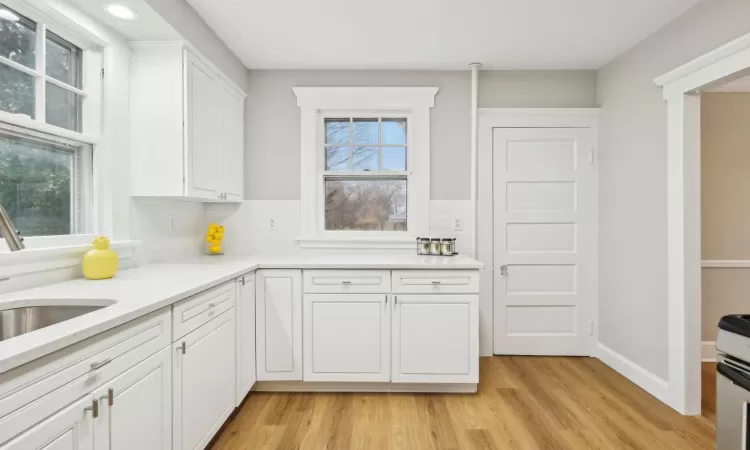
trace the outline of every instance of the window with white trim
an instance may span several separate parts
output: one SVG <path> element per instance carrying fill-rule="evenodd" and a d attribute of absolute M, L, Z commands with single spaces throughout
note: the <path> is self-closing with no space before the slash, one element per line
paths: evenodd
<path fill-rule="evenodd" d="M 412 248 L 414 237 L 429 234 L 430 114 L 437 88 L 306 88 L 293 88 L 302 111 L 301 180 L 302 234 L 298 239 L 302 247 Z"/>
<path fill-rule="evenodd" d="M 99 57 L 85 59 L 86 50 L 52 31 L 46 21 L 0 3 L 0 200 L 23 237 L 32 239 L 31 248 L 65 245 L 70 242 L 62 238 L 91 233 L 92 223 L 93 146 L 91 139 L 82 134 L 87 119 L 94 125 L 99 124 L 99 116 L 100 84 L 84 86 L 85 70 L 96 72 L 88 79 L 97 79 L 101 66 Z M 92 112 L 87 116 L 83 113 L 86 101 Z M 39 246 L 33 243 L 35 237 L 41 238 Z M 85 67 L 86 62 L 100 62 Z"/>
<path fill-rule="evenodd" d="M 407 117 L 348 117 L 344 118 L 324 118 L 325 142 L 323 146 L 325 165 L 322 175 L 325 188 L 325 214 L 324 219 L 326 231 L 343 230 L 408 231 L 408 217 L 407 204 L 409 177 L 407 169 Z"/>

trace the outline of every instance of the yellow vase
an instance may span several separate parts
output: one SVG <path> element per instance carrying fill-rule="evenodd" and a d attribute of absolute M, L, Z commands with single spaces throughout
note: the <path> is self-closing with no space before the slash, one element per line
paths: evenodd
<path fill-rule="evenodd" d="M 87 252 L 83 257 L 82 264 L 82 271 L 85 278 L 92 280 L 110 279 L 114 276 L 118 267 L 118 258 L 116 253 L 109 248 L 110 242 L 108 238 L 103 236 L 98 236 L 92 242 L 93 248 Z"/>

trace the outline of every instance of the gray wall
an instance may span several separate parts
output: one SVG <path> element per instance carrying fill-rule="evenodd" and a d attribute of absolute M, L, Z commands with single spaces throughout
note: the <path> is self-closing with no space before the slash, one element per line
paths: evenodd
<path fill-rule="evenodd" d="M 750 32 L 750 2 L 746 0 L 708 0 L 701 3 L 599 71 L 599 102 L 602 108 L 600 158 L 600 307 L 599 339 L 606 346 L 663 379 L 668 379 L 667 316 L 666 149 L 666 110 L 660 89 L 652 83 L 654 78 L 737 37 Z"/>
<path fill-rule="evenodd" d="M 244 90 L 247 85 L 247 70 L 245 66 L 203 20 L 192 7 L 183 0 L 146 0 L 153 9 L 164 19 L 182 36 L 207 58 L 211 60 L 226 76 Z"/>
<path fill-rule="evenodd" d="M 437 86 L 439 90 L 431 116 L 431 200 L 470 200 L 470 71 L 258 71 L 252 70 L 249 77 L 249 93 L 246 108 L 246 166 L 245 197 L 249 200 L 300 200 L 300 114 L 292 88 L 296 86 Z M 485 71 L 480 73 L 480 107 L 596 107 L 596 73 L 592 71 L 515 71 L 495 72 Z"/>

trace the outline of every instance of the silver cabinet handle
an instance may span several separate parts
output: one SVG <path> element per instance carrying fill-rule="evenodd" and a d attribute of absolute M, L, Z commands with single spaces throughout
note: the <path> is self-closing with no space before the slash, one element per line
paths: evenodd
<path fill-rule="evenodd" d="M 178 346 L 178 351 L 181 351 L 183 355 L 186 353 L 186 343 L 183 341 L 180 346 L 179 348 Z"/>
<path fill-rule="evenodd" d="M 397 305 L 397 301 L 398 297 L 396 296 L 394 296 L 394 306 Z"/>
<path fill-rule="evenodd" d="M 89 407 L 84 408 L 84 413 L 88 411 L 92 411 L 92 416 L 93 418 L 97 418 L 99 414 L 98 401 L 96 400 L 92 400 L 92 405 Z"/>
<path fill-rule="evenodd" d="M 353 282 L 349 281 L 341 281 L 341 284 L 345 285 L 349 285 Z"/>
<path fill-rule="evenodd" d="M 387 308 L 388 302 L 388 295 L 385 295 L 385 308 Z"/>
<path fill-rule="evenodd" d="M 213 308 L 217 305 L 215 303 L 209 303 L 209 308 Z"/>
<path fill-rule="evenodd" d="M 102 400 L 107 399 L 109 407 L 113 405 L 113 388 L 109 388 L 108 391 L 107 395 L 99 397 L 99 400 Z"/>
<path fill-rule="evenodd" d="M 113 359 L 109 358 L 97 363 L 98 362 L 91 363 L 90 368 L 91 372 L 99 369 L 110 363 Z"/>
<path fill-rule="evenodd" d="M 434 285 L 440 285 L 441 283 L 441 281 L 435 280 L 434 280 L 430 282 Z"/>

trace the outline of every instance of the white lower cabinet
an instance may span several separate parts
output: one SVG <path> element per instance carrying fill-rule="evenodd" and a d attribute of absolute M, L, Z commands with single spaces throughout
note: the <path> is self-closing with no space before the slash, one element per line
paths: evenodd
<path fill-rule="evenodd" d="M 172 446 L 172 419 L 171 386 L 172 368 L 171 349 L 167 347 L 132 368 L 94 392 L 94 400 L 98 402 L 98 416 L 94 422 L 95 450 L 129 450 L 133 449 L 146 450 L 170 450 Z"/>
<path fill-rule="evenodd" d="M 273 270 L 260 270 L 256 272 L 256 319 L 257 377 L 258 381 L 271 381 L 294 380 L 299 381 L 303 380 L 302 361 L 302 313 L 301 270 L 291 269 Z"/>
<path fill-rule="evenodd" d="M 173 449 L 178 450 L 204 449 L 229 416 L 235 407 L 235 310 L 231 308 L 173 344 Z"/>
<path fill-rule="evenodd" d="M 390 380 L 390 314 L 387 294 L 304 294 L 304 381 L 386 382 Z"/>
<path fill-rule="evenodd" d="M 257 378 L 256 371 L 256 344 L 255 289 L 255 275 L 251 273 L 236 279 L 237 292 L 236 297 L 236 363 L 237 371 L 236 406 L 239 406 L 254 385 Z"/>
<path fill-rule="evenodd" d="M 28 430 L 0 447 L 3 450 L 93 450 L 94 437 L 93 432 L 93 399 L 92 395 L 87 395 L 58 412 L 38 423 Z"/>
<path fill-rule="evenodd" d="M 393 303 L 392 366 L 392 382 L 429 383 L 478 383 L 478 295 L 454 295 L 442 294 L 440 295 L 395 295 Z"/>

